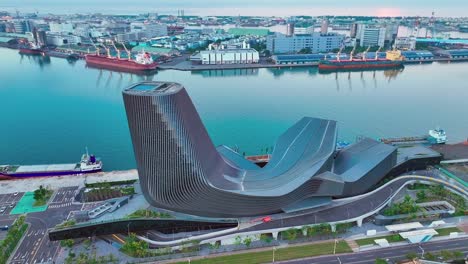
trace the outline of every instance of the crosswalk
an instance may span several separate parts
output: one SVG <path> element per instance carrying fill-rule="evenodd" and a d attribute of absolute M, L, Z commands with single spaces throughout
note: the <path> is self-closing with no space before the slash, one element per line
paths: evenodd
<path fill-rule="evenodd" d="M 69 203 L 52 204 L 49 205 L 48 208 L 58 208 L 67 207 L 72 205 L 72 202 L 67 202 Z"/>

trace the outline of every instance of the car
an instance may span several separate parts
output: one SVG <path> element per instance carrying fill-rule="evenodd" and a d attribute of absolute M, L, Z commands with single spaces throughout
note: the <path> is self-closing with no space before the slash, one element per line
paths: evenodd
<path fill-rule="evenodd" d="M 7 225 L 3 226 L 1 226 L 0 229 L 1 230 L 5 231 L 9 229 L 9 226 Z"/>
<path fill-rule="evenodd" d="M 15 205 L 15 203 L 12 203 L 8 206 L 11 208 L 13 208 Z"/>
<path fill-rule="evenodd" d="M 18 192 L 13 193 L 14 196 L 17 196 L 18 194 Z"/>

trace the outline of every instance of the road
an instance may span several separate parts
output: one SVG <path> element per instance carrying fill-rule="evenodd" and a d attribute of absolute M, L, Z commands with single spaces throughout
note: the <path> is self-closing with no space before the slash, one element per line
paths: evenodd
<path fill-rule="evenodd" d="M 402 185 L 411 180 L 423 180 L 420 178 L 416 178 L 412 179 L 400 177 L 384 186 L 379 190 L 362 197 L 358 197 L 346 203 L 330 205 L 315 211 L 314 210 L 301 212 L 294 216 L 274 217 L 272 221 L 267 223 L 263 223 L 240 230 L 238 232 L 254 231 L 296 226 L 300 226 L 310 224 L 315 224 L 342 221 L 359 217 L 375 210 L 388 201 L 389 197 L 395 194 Z M 438 178 L 433 178 L 438 180 Z"/>
<path fill-rule="evenodd" d="M 394 261 L 399 261 L 406 258 L 406 254 L 414 252 L 421 256 L 422 252 L 421 247 L 424 251 L 424 253 L 431 252 L 440 252 L 441 250 L 456 251 L 461 251 L 465 256 L 468 252 L 468 238 L 466 238 L 428 242 L 420 244 L 412 244 L 400 246 L 390 247 L 354 253 L 332 255 L 295 260 L 279 262 L 274 263 L 303 264 L 346 264 L 374 264 L 376 258 L 387 259 Z"/>
<path fill-rule="evenodd" d="M 11 264 L 41 263 L 54 260 L 60 248 L 59 241 L 49 241 L 47 231 L 69 217 L 70 212 L 81 210 L 82 204 L 72 204 L 78 187 L 65 187 L 57 190 L 52 198 L 46 211 L 26 214 L 26 222 L 30 224 L 29 228 L 22 241 L 15 253 L 11 258 Z M 13 222 L 17 215 L 0 215 L 0 225 L 7 221 Z M 5 199 L 6 203 L 16 202 L 22 197 L 22 193 L 17 195 L 18 198 L 6 200 L 3 196 L 12 196 L 12 194 L 4 194 L 0 196 L 0 202 Z"/>

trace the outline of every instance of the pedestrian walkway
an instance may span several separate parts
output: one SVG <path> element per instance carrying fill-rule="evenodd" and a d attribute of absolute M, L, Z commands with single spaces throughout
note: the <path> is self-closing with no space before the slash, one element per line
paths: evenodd
<path fill-rule="evenodd" d="M 349 246 L 353 251 L 354 252 L 359 252 L 359 245 L 353 240 L 345 240 Z"/>
<path fill-rule="evenodd" d="M 70 202 L 67 203 L 54 204 L 50 204 L 48 208 L 60 208 L 70 206 L 73 204 Z"/>
<path fill-rule="evenodd" d="M 18 214 L 22 214 L 35 212 L 39 212 L 47 210 L 48 206 L 47 205 L 39 206 L 34 206 L 35 199 L 34 198 L 34 193 L 32 192 L 26 192 L 16 205 L 14 209 L 10 212 L 11 215 Z"/>

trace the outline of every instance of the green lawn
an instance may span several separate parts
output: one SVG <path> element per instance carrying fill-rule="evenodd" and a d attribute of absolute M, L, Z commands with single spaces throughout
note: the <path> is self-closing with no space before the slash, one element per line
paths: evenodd
<path fill-rule="evenodd" d="M 47 209 L 47 205 L 38 206 L 34 206 L 35 201 L 33 192 L 26 192 L 10 213 L 11 215 L 18 214 L 22 214 L 36 212 L 44 211 Z"/>
<path fill-rule="evenodd" d="M 461 230 L 457 227 L 448 227 L 450 228 L 445 228 L 435 229 L 439 234 L 436 236 L 446 236 L 450 235 L 451 232 L 461 232 Z"/>
<path fill-rule="evenodd" d="M 333 254 L 334 242 L 326 242 L 328 243 L 313 244 L 301 246 L 292 246 L 284 248 L 280 248 L 275 251 L 275 261 L 282 261 L 315 256 Z M 192 260 L 191 263 L 196 264 L 215 264 L 219 263 L 228 264 L 235 264 L 242 263 L 249 264 L 266 263 L 272 261 L 273 254 L 272 250 L 258 252 L 234 254 L 226 256 L 209 258 L 197 260 Z M 336 248 L 336 253 L 342 253 L 353 252 L 345 241 L 338 241 Z M 187 261 L 177 263 L 187 263 Z"/>
<path fill-rule="evenodd" d="M 397 234 L 392 234 L 394 235 L 381 236 L 377 237 L 367 238 L 355 240 L 356 243 L 360 246 L 369 245 L 373 245 L 375 244 L 374 240 L 379 239 L 387 239 L 388 242 L 391 243 L 404 241 L 404 240 L 401 236 Z"/>

